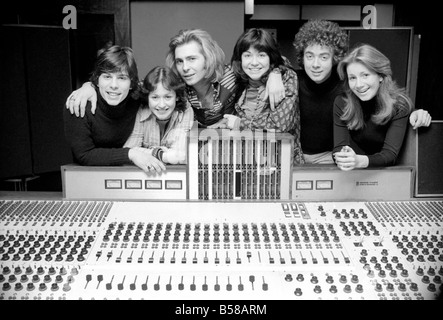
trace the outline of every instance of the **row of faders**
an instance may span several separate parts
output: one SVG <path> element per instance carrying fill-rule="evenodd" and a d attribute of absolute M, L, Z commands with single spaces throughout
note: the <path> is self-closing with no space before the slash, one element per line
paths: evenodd
<path fill-rule="evenodd" d="M 65 299 L 71 290 L 72 285 L 86 261 L 91 249 L 95 242 L 96 236 L 107 216 L 112 206 L 111 202 L 95 202 L 31 201 L 11 201 L 0 201 L 0 299 Z"/>
<path fill-rule="evenodd" d="M 339 227 L 327 221 L 320 222 L 311 219 L 304 204 L 258 203 L 194 203 L 190 202 L 176 203 L 115 203 L 107 224 L 97 236 L 96 243 L 80 276 L 74 284 L 69 296 L 73 299 L 167 299 L 275 299 L 378 299 L 368 279 L 358 272 L 343 241 Z"/>
<path fill-rule="evenodd" d="M 1 252 L 0 279 L 0 299 L 220 299 L 254 299 L 259 300 L 282 299 L 351 299 L 410 300 L 438 299 L 442 292 L 443 260 L 443 240 L 442 235 L 443 205 L 441 201 L 389 202 L 194 202 L 190 201 L 170 202 L 4 201 L 0 204 L 0 248 Z"/>

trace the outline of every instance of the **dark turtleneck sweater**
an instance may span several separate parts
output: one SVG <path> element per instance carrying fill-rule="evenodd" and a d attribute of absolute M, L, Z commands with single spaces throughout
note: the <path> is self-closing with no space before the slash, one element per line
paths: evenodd
<path fill-rule="evenodd" d="M 97 90 L 97 106 L 95 114 L 91 114 L 91 106 L 89 101 L 88 103 L 84 117 L 78 117 L 65 108 L 64 115 L 65 135 L 73 153 L 74 161 L 82 165 L 97 166 L 113 166 L 127 164 L 131 163 L 128 157 L 129 148 L 123 148 L 124 144 L 132 132 L 136 116 L 140 103 L 129 96 L 117 106 L 109 106 Z"/>
<path fill-rule="evenodd" d="M 357 130 L 348 130 L 346 123 L 340 119 L 344 111 L 345 103 L 342 97 L 337 97 L 334 106 L 334 136 L 335 146 L 333 152 L 340 151 L 342 147 L 346 145 L 351 146 L 356 153 L 362 155 L 367 155 L 369 160 L 368 167 L 381 167 L 394 165 L 401 149 L 405 134 L 408 126 L 409 112 L 405 106 L 403 109 L 398 101 L 394 107 L 395 112 L 390 121 L 383 125 L 377 125 L 372 120 L 372 116 L 376 113 L 378 106 L 376 98 L 366 101 L 359 101 L 363 112 L 364 128 Z"/>
<path fill-rule="evenodd" d="M 333 106 L 335 98 L 342 93 L 342 83 L 334 67 L 330 77 L 322 83 L 318 84 L 311 80 L 303 69 L 297 70 L 297 74 L 299 82 L 299 101 L 300 111 L 301 133 L 300 139 L 303 152 L 307 154 L 313 154 L 332 151 L 334 146 L 333 137 Z"/>

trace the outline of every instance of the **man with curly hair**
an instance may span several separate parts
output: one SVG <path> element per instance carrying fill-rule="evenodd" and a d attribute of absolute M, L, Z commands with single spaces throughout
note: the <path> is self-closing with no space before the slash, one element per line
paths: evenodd
<path fill-rule="evenodd" d="M 337 66 L 347 53 L 349 48 L 349 41 L 347 33 L 336 23 L 325 20 L 311 20 L 302 25 L 295 37 L 293 44 L 295 48 L 297 61 L 301 68 L 297 73 L 299 84 L 299 100 L 301 131 L 300 140 L 306 164 L 333 164 L 332 151 L 334 146 L 333 137 L 333 106 L 336 96 L 343 93 L 343 86 L 337 71 Z M 410 117 L 410 122 L 414 129 L 420 126 L 429 126 L 431 118 L 427 111 L 421 109 L 413 112 Z"/>
<path fill-rule="evenodd" d="M 299 99 L 301 118 L 301 144 L 305 157 L 305 163 L 328 164 L 333 164 L 332 152 L 333 146 L 333 103 L 336 96 L 342 93 L 342 83 L 336 70 L 337 63 L 344 57 L 348 49 L 348 36 L 336 23 L 323 20 L 312 20 L 305 23 L 299 30 L 295 37 L 293 44 L 295 48 L 297 61 L 302 69 L 297 71 L 299 82 Z"/>

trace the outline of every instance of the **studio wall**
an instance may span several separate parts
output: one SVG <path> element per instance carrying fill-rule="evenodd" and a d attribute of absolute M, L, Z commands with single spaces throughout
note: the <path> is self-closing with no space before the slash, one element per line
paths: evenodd
<path fill-rule="evenodd" d="M 158 65 L 164 65 L 170 39 L 182 29 L 195 28 L 200 28 L 210 33 L 224 51 L 229 63 L 236 40 L 244 30 L 244 2 L 213 2 L 209 1 L 201 2 L 175 2 L 143 1 L 143 2 L 130 2 L 130 12 L 132 48 L 134 49 L 139 71 L 139 75 L 142 79 L 149 70 Z"/>

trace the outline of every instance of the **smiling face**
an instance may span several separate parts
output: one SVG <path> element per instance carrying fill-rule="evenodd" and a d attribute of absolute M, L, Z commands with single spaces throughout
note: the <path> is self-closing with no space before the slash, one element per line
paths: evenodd
<path fill-rule="evenodd" d="M 204 77 L 205 77 L 206 73 L 205 62 L 205 58 L 202 53 L 200 45 L 195 41 L 191 41 L 179 46 L 175 50 L 175 62 L 176 68 L 180 75 L 184 81 L 188 86 L 194 86 L 201 83 L 206 81 Z"/>
<path fill-rule="evenodd" d="M 129 77 L 126 73 L 119 72 L 115 73 L 102 73 L 99 77 L 98 81 L 98 85 L 99 91 L 101 95 L 108 104 L 112 106 L 116 106 L 126 98 L 129 92 L 131 84 L 131 81 Z"/>
<path fill-rule="evenodd" d="M 170 118 L 176 106 L 176 92 L 173 90 L 169 90 L 165 88 L 161 82 L 157 84 L 157 85 L 155 90 L 149 93 L 148 100 L 149 98 L 149 107 L 152 113 L 160 120 L 166 120 Z"/>
<path fill-rule="evenodd" d="M 307 46 L 304 51 L 303 62 L 305 70 L 310 79 L 316 83 L 319 84 L 327 80 L 330 76 L 332 71 L 333 63 L 333 53 L 331 48 L 327 46 L 323 46 L 318 44 L 312 44 L 314 45 Z"/>
<path fill-rule="evenodd" d="M 376 73 L 370 70 L 362 64 L 357 62 L 352 62 L 347 67 L 347 74 L 349 86 L 353 92 L 360 100 L 365 101 L 371 100 L 377 93 L 381 82 L 383 78 Z"/>
<path fill-rule="evenodd" d="M 253 80 L 260 80 L 263 76 L 270 68 L 270 58 L 266 52 L 260 51 L 251 46 L 248 50 L 244 51 L 241 56 L 241 63 L 243 71 L 247 74 L 247 76 Z"/>

